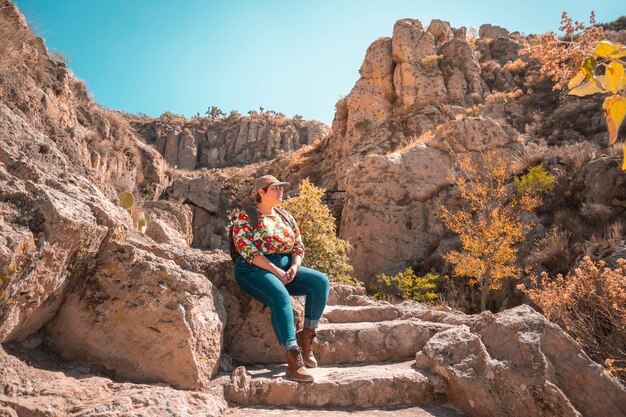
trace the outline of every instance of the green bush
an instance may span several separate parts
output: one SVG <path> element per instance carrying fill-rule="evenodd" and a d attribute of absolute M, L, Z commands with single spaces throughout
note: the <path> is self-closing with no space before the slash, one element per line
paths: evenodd
<path fill-rule="evenodd" d="M 438 274 L 430 273 L 420 277 L 415 274 L 412 268 L 408 267 L 405 271 L 402 271 L 393 276 L 389 276 L 383 273 L 377 275 L 376 280 L 372 285 L 372 291 L 377 298 L 391 301 L 399 299 L 404 300 L 411 300 L 419 302 L 427 302 L 432 301 L 438 298 L 438 294 L 434 291 L 436 288 L 436 281 L 440 280 L 442 276 Z M 442 277 L 446 280 L 447 276 Z"/>
<path fill-rule="evenodd" d="M 284 201 L 281 206 L 292 214 L 296 220 L 301 233 L 305 247 L 305 256 L 303 262 L 305 266 L 318 270 L 328 275 L 330 280 L 338 283 L 357 284 L 351 273 L 353 269 L 349 262 L 348 253 L 351 247 L 348 242 L 337 237 L 335 219 L 327 206 L 322 203 L 322 197 L 325 190 L 315 186 L 306 178 L 299 186 L 299 194 Z"/>
<path fill-rule="evenodd" d="M 555 179 L 551 174 L 540 165 L 538 165 L 529 169 L 528 173 L 520 177 L 515 177 L 515 183 L 517 190 L 520 195 L 531 194 L 529 195 L 538 194 L 545 194 L 553 191 L 555 187 L 554 183 Z"/>

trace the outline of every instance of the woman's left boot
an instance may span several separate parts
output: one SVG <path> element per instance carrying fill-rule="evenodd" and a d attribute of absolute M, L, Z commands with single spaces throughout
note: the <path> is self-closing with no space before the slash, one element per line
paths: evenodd
<path fill-rule="evenodd" d="M 302 330 L 296 333 L 296 337 L 297 343 L 300 347 L 302 351 L 303 360 L 305 365 L 310 368 L 314 368 L 318 365 L 313 353 L 312 349 L 312 345 L 315 340 L 316 336 L 315 329 L 303 328 Z"/>

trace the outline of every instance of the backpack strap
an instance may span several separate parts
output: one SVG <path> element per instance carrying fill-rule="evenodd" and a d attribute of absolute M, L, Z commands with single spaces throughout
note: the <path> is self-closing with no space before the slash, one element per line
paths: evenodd
<path fill-rule="evenodd" d="M 251 206 L 248 206 L 244 208 L 244 210 L 248 217 L 253 230 L 257 229 L 258 221 L 258 213 L 255 207 Z"/>

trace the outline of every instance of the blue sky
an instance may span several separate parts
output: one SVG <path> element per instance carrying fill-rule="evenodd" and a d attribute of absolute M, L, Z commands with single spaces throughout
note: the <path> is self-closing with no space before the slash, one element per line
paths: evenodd
<path fill-rule="evenodd" d="M 390 36 L 395 20 L 407 17 L 420 19 L 426 26 L 433 18 L 447 20 L 455 27 L 478 27 L 483 23 L 490 23 L 528 34 L 557 30 L 562 10 L 567 10 L 572 17 L 587 23 L 591 9 L 595 10 L 599 22 L 611 21 L 626 13 L 623 0 L 571 1 L 540 0 L 511 1 L 323 0 L 310 1 L 194 0 L 17 0 L 16 3 L 36 32 L 45 39 L 49 49 L 59 51 L 70 57 L 70 66 L 75 74 L 85 81 L 98 102 L 110 108 L 156 116 L 167 110 L 190 117 L 198 112 L 202 115 L 212 104 L 228 111 L 235 109 L 243 114 L 260 106 L 290 115 L 299 114 L 331 124 L 336 101 L 348 93 L 358 78 L 358 71 L 368 45 L 380 36 Z"/>

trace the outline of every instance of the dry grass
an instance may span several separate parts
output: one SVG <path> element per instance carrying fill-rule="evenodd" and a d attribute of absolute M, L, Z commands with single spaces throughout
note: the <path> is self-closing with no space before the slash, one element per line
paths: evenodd
<path fill-rule="evenodd" d="M 548 319 L 558 324 L 577 341 L 590 356 L 607 367 L 607 372 L 620 379 L 626 381 L 626 320 L 626 262 L 619 259 L 617 268 L 613 269 L 607 268 L 604 262 L 594 263 L 589 257 L 585 257 L 573 273 L 566 276 L 559 274 L 553 280 L 544 272 L 539 280 L 535 276 L 531 290 L 520 286 L 532 301 L 536 303 Z"/>
<path fill-rule="evenodd" d="M 624 224 L 619 220 L 616 222 L 605 226 L 585 240 L 580 243 L 578 251 L 582 254 L 589 256 L 593 259 L 601 259 L 611 255 L 618 247 L 622 239 L 622 235 L 624 230 Z"/>
<path fill-rule="evenodd" d="M 562 146 L 548 146 L 544 141 L 537 143 L 529 143 L 525 148 L 523 154 L 518 158 L 527 166 L 536 165 L 542 162 L 550 159 L 558 161 L 562 163 L 570 169 L 576 172 L 580 171 L 588 162 L 596 158 L 600 155 L 601 151 L 599 146 L 593 143 L 586 141 L 566 144 Z"/>
<path fill-rule="evenodd" d="M 567 273 L 570 269 L 574 259 L 570 246 L 570 239 L 571 235 L 567 231 L 554 228 L 549 231 L 547 235 L 537 241 L 525 261 L 529 266 L 540 266 L 556 273 Z"/>

